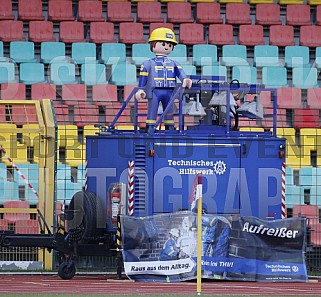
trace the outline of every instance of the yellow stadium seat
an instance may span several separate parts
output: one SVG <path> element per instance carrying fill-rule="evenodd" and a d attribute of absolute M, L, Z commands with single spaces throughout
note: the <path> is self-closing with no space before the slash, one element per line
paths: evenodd
<path fill-rule="evenodd" d="M 264 132 L 264 128 L 258 127 L 241 127 L 240 126 L 239 131 L 250 132 Z"/>
<path fill-rule="evenodd" d="M 243 3 L 243 0 L 218 0 L 219 3 Z"/>
<path fill-rule="evenodd" d="M 304 4 L 304 0 L 279 0 L 279 2 L 277 2 L 281 5 L 296 4 Z"/>
<path fill-rule="evenodd" d="M 301 156 L 302 160 L 301 165 L 304 167 L 308 166 L 312 166 L 311 161 L 311 151 L 316 151 L 317 159 L 317 164 L 321 164 L 320 162 L 321 160 L 321 129 L 317 128 L 301 128 L 300 131 L 300 143 L 302 148 L 301 152 Z"/>
<path fill-rule="evenodd" d="M 311 5 L 321 5 L 321 0 L 308 0 L 308 4 Z"/>
<path fill-rule="evenodd" d="M 249 0 L 248 3 L 251 4 L 273 4 L 274 2 L 274 0 Z"/>
<path fill-rule="evenodd" d="M 189 2 L 193 3 L 204 2 L 215 2 L 215 0 L 190 0 Z"/>

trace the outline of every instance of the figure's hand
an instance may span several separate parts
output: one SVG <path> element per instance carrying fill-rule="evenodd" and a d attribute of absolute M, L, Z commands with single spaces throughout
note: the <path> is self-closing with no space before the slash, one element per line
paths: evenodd
<path fill-rule="evenodd" d="M 146 93 L 142 90 L 141 89 L 137 91 L 135 95 L 135 98 L 138 100 L 144 99 L 146 97 Z"/>
<path fill-rule="evenodd" d="M 186 87 L 190 89 L 192 85 L 192 80 L 188 78 L 186 78 L 183 80 L 182 87 L 186 88 L 184 87 Z"/>

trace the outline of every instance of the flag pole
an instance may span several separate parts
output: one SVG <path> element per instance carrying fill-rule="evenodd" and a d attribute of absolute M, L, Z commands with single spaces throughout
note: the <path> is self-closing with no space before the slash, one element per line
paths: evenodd
<path fill-rule="evenodd" d="M 201 192 L 200 190 L 199 195 L 197 202 L 197 253 L 197 295 L 201 295 L 202 287 L 202 236 L 202 190 Z M 202 183 L 201 176 L 198 176 L 198 185 L 202 185 Z"/>

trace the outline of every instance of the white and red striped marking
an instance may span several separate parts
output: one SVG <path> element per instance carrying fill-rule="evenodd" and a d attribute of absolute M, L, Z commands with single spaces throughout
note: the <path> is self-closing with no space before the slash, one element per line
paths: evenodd
<path fill-rule="evenodd" d="M 282 218 L 286 218 L 287 217 L 286 210 L 285 200 L 286 200 L 285 194 L 286 180 L 285 182 L 286 172 L 285 173 L 286 166 L 284 162 L 282 164 L 282 204 L 281 208 L 282 206 L 281 212 Z"/>
<path fill-rule="evenodd" d="M 134 161 L 129 161 L 128 166 L 128 214 L 129 216 L 133 216 L 134 214 Z"/>
<path fill-rule="evenodd" d="M 39 194 L 38 193 L 33 187 L 26 177 L 23 174 L 20 170 L 14 163 L 11 157 L 10 157 L 2 146 L 0 146 L 0 149 L 3 154 L 7 160 L 11 163 L 12 166 L 17 172 L 28 187 L 35 195 L 38 199 L 39 198 Z"/>

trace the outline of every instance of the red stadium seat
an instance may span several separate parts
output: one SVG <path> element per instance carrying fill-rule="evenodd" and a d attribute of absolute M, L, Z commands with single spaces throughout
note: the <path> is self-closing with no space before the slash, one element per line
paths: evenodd
<path fill-rule="evenodd" d="M 304 46 L 313 47 L 317 47 L 321 46 L 321 27 L 319 26 L 315 26 L 310 25 L 312 26 L 301 26 L 300 29 L 300 45 Z"/>
<path fill-rule="evenodd" d="M 6 100 L 10 100 L 14 99 L 21 100 L 25 100 L 26 98 L 26 85 L 22 83 L 3 83 L 5 84 L 1 84 L 0 98 Z"/>
<path fill-rule="evenodd" d="M 53 22 L 49 21 L 30 21 L 29 24 L 29 41 L 37 42 L 56 41 L 53 31 Z"/>
<path fill-rule="evenodd" d="M 235 44 L 234 38 L 233 35 L 233 26 L 230 24 L 211 24 L 209 25 L 208 34 L 208 42 L 211 44 L 220 45 L 231 44 Z"/>
<path fill-rule="evenodd" d="M 78 6 L 78 20 L 84 22 L 89 22 L 104 21 L 105 19 L 103 15 L 102 4 L 102 2 L 100 1 L 82 0 L 84 1 L 79 1 Z"/>
<path fill-rule="evenodd" d="M 137 22 L 148 23 L 163 22 L 164 20 L 162 16 L 161 9 L 161 3 L 157 2 L 138 2 L 137 5 Z"/>
<path fill-rule="evenodd" d="M 92 100 L 93 100 L 95 104 L 99 105 L 100 102 L 110 102 L 112 101 L 117 102 L 117 86 L 112 84 L 100 84 L 98 85 L 93 85 L 92 88 Z"/>
<path fill-rule="evenodd" d="M 271 4 L 265 3 L 260 3 L 256 5 L 256 16 L 255 14 L 256 20 L 256 24 L 265 25 L 281 25 L 282 23 L 280 17 L 280 5 L 276 3 Z"/>
<path fill-rule="evenodd" d="M 320 128 L 320 119 L 319 110 L 311 109 L 305 108 L 307 109 L 294 109 L 293 120 L 293 126 L 298 130 L 302 128 Z"/>
<path fill-rule="evenodd" d="M 0 21 L 0 40 L 5 41 L 3 42 L 20 41 L 26 41 L 26 37 L 24 36 L 23 27 L 23 22 L 20 20 L 4 20 Z"/>
<path fill-rule="evenodd" d="M 308 88 L 307 91 L 307 107 L 313 109 L 320 109 L 321 105 L 321 88 Z"/>
<path fill-rule="evenodd" d="M 131 6 L 131 2 L 127 1 L 123 2 L 108 2 L 107 5 L 107 21 L 114 22 L 133 22 L 134 18 L 132 17 Z"/>
<path fill-rule="evenodd" d="M 32 100 L 36 100 L 49 99 L 56 100 L 57 97 L 56 92 L 56 85 L 48 83 L 45 83 L 41 84 L 32 84 L 31 87 L 31 98 Z"/>
<path fill-rule="evenodd" d="M 29 201 L 13 200 L 11 201 L 4 201 L 3 206 L 4 208 L 21 209 L 29 209 L 30 205 Z M 3 218 L 9 221 L 9 223 L 14 223 L 18 220 L 28 220 L 30 216 L 28 213 L 4 213 L 3 216 Z"/>
<path fill-rule="evenodd" d="M 259 96 L 260 103 L 262 104 L 264 108 L 272 108 L 273 105 L 272 104 L 271 92 L 269 91 L 261 91 L 260 95 Z"/>
<path fill-rule="evenodd" d="M 220 3 L 215 3 L 205 2 L 203 3 L 201 2 L 196 4 L 196 21 L 197 23 L 208 24 L 212 24 L 219 23 L 217 24 L 223 23 L 223 21 L 220 10 Z"/>
<path fill-rule="evenodd" d="M 12 1 L 10 0 L 0 0 L 0 20 L 13 20 L 15 18 L 13 14 L 12 7 Z"/>
<path fill-rule="evenodd" d="M 302 99 L 301 88 L 287 87 L 285 88 L 278 88 L 277 91 L 277 107 L 280 108 L 302 108 Z"/>
<path fill-rule="evenodd" d="M 68 105 L 62 104 L 58 101 L 54 101 L 55 117 L 58 124 L 71 124 L 73 123 L 70 118 L 69 113 L 69 109 Z"/>
<path fill-rule="evenodd" d="M 110 22 L 91 22 L 90 25 L 89 37 L 89 41 L 97 44 L 108 43 L 112 43 L 116 42 L 114 32 L 114 23 Z"/>
<path fill-rule="evenodd" d="M 289 25 L 271 25 L 270 28 L 270 35 L 269 33 L 270 39 L 269 38 L 270 42 L 271 45 L 284 46 L 294 45 L 295 44 L 294 39 L 294 27 Z"/>
<path fill-rule="evenodd" d="M 317 5 L 316 7 L 315 18 L 315 24 L 317 25 L 321 25 L 321 5 Z"/>
<path fill-rule="evenodd" d="M 242 45 L 252 46 L 259 45 L 264 45 L 264 41 L 263 26 L 261 25 L 240 25 L 239 30 L 239 43 Z"/>
<path fill-rule="evenodd" d="M 307 205 L 303 204 L 301 205 L 294 205 L 293 208 L 293 217 L 303 217 L 307 218 L 307 224 L 310 228 L 317 223 L 319 223 L 319 207 L 316 205 Z"/>
<path fill-rule="evenodd" d="M 171 23 L 193 23 L 194 19 L 192 15 L 192 10 L 191 3 L 187 2 L 171 2 L 167 3 L 167 21 Z"/>
<path fill-rule="evenodd" d="M 40 0 L 19 0 L 18 3 L 18 19 L 25 21 L 38 20 L 43 20 L 45 19 L 42 13 L 42 1 Z"/>
<path fill-rule="evenodd" d="M 297 26 L 306 25 L 311 25 L 310 6 L 311 5 L 303 4 L 291 4 L 286 6 L 286 24 L 289 25 Z"/>
<path fill-rule="evenodd" d="M 84 23 L 82 22 L 68 21 L 61 21 L 60 24 L 59 41 L 67 43 L 80 42 L 85 42 L 86 40 L 84 37 Z"/>
<path fill-rule="evenodd" d="M 137 23 L 123 22 L 119 24 L 119 42 L 127 44 L 142 43 L 146 43 L 146 41 L 144 38 L 144 33 L 143 24 L 141 23 Z"/>
<path fill-rule="evenodd" d="M 194 24 L 187 23 L 183 23 L 181 25 L 180 23 L 179 36 L 180 43 L 182 43 L 187 45 L 200 44 L 205 44 L 206 42 L 204 38 L 204 28 L 202 24 L 198 24 L 192 23 Z"/>
<path fill-rule="evenodd" d="M 229 24 L 239 24 L 237 25 L 244 24 L 251 24 L 250 11 L 250 5 L 247 3 L 227 3 L 226 6 L 226 23 Z"/>
<path fill-rule="evenodd" d="M 63 102 L 63 104 L 72 105 L 76 105 L 81 102 L 86 104 L 87 100 L 87 86 L 84 84 L 63 84 L 62 87 L 61 98 Z"/>
<path fill-rule="evenodd" d="M 154 29 L 162 27 L 172 29 L 170 30 L 174 30 L 174 25 L 171 23 L 151 23 L 150 26 L 150 32 L 148 33 L 152 34 L 151 33 Z"/>
<path fill-rule="evenodd" d="M 48 1 L 48 20 L 55 21 L 71 21 L 75 20 L 75 18 L 73 14 L 72 5 L 72 1 L 68 0 L 56 0 L 54 1 Z"/>
<path fill-rule="evenodd" d="M 34 104 L 26 104 L 22 105 L 12 105 L 11 110 L 11 121 L 17 125 L 32 124 L 37 124 L 38 122 L 36 109 Z"/>
<path fill-rule="evenodd" d="M 26 219 L 22 219 L 24 220 L 18 220 L 16 221 L 14 226 L 15 234 L 36 234 L 39 232 L 38 221 L 39 220 Z"/>
<path fill-rule="evenodd" d="M 6 231 L 10 229 L 8 229 L 9 227 L 9 221 L 6 219 L 0 219 L 0 230 L 2 231 Z"/>
<path fill-rule="evenodd" d="M 82 127 L 86 125 L 91 125 L 98 124 L 99 122 L 99 111 L 98 106 L 92 104 L 84 103 L 79 103 L 73 107 L 73 114 L 74 124 L 78 126 L 78 127 Z"/>

